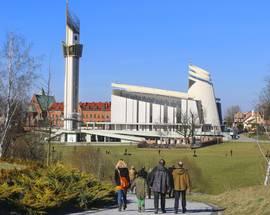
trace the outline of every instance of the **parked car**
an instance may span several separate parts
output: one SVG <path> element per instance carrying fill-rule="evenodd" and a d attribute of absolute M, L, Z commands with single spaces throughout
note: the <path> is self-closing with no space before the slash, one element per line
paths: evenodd
<path fill-rule="evenodd" d="M 234 139 L 239 139 L 240 138 L 240 134 L 239 136 L 237 128 L 227 128 L 227 132 L 229 132 L 229 133 L 233 140 Z"/>

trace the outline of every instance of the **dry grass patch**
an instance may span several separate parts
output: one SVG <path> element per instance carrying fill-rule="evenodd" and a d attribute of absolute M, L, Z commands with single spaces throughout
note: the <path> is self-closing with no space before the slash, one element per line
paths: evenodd
<path fill-rule="evenodd" d="M 267 187 L 260 185 L 256 186 L 238 189 L 232 191 L 228 191 L 218 195 L 206 195 L 196 194 L 189 196 L 189 199 L 193 200 L 206 202 L 215 204 L 220 207 L 225 208 L 224 215 L 233 215 L 237 214 L 240 215 L 249 214 L 266 215 L 270 214 L 270 186 Z"/>

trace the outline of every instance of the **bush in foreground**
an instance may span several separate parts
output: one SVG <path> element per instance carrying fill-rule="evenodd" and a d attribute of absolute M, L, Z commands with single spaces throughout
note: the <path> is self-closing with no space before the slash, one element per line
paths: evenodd
<path fill-rule="evenodd" d="M 33 167 L 20 170 L 10 170 L 2 171 L 0 178 L 0 207 L 6 214 L 15 211 L 20 213 L 35 214 L 43 214 L 50 213 L 54 214 L 58 211 L 75 210 L 80 210 L 107 204 L 112 202 L 114 193 L 112 185 L 106 184 L 102 184 L 90 174 L 80 172 L 80 171 L 66 167 L 60 164 L 56 164 L 47 168 L 37 167 Z"/>

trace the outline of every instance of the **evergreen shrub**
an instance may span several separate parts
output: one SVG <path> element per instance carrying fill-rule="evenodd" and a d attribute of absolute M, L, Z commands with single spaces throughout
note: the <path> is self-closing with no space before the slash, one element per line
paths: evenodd
<path fill-rule="evenodd" d="M 20 170 L 2 170 L 0 177 L 0 203 L 1 213 L 7 214 L 13 212 L 28 214 L 55 214 L 55 211 L 77 210 L 81 210 L 99 206 L 113 202 L 114 192 L 112 185 L 108 184 L 103 184 L 90 174 L 80 172 L 79 170 L 70 168 L 58 163 L 49 167 L 42 167 L 34 166 Z"/>

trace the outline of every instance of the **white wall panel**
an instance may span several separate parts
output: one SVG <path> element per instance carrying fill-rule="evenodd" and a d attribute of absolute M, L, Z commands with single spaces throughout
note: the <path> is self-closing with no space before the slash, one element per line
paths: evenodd
<path fill-rule="evenodd" d="M 153 123 L 156 123 L 154 124 L 159 123 L 161 122 L 160 117 L 160 105 L 156 104 L 153 104 L 153 111 L 152 115 L 153 119 Z"/>
<path fill-rule="evenodd" d="M 133 114 L 132 119 L 132 123 L 137 123 L 137 100 L 133 100 L 133 104 L 132 107 L 133 111 L 132 112 Z"/>
<path fill-rule="evenodd" d="M 126 98 L 114 95 L 112 95 L 111 98 L 111 122 L 114 123 L 125 123 L 126 119 Z"/>
<path fill-rule="evenodd" d="M 133 100 L 128 98 L 127 99 L 127 118 L 126 122 L 129 123 L 133 123 Z"/>
<path fill-rule="evenodd" d="M 181 107 L 181 112 L 183 116 L 187 114 L 187 110 L 188 106 L 187 103 L 188 105 L 187 100 L 183 99 L 182 98 Z"/>
<path fill-rule="evenodd" d="M 139 123 L 146 123 L 146 102 L 140 101 L 139 102 Z"/>
<path fill-rule="evenodd" d="M 191 112 L 196 115 L 198 115 L 197 106 L 196 105 L 196 101 L 192 100 L 188 100 L 188 111 L 190 115 L 190 111 Z"/>
<path fill-rule="evenodd" d="M 150 103 L 146 103 L 145 119 L 145 123 L 150 123 Z"/>
<path fill-rule="evenodd" d="M 188 104 L 189 109 L 189 117 L 191 117 L 191 114 L 190 113 L 193 113 L 195 118 L 195 123 L 198 124 L 199 122 L 199 117 L 197 108 L 196 101 L 192 100 L 187 101 L 189 102 L 189 106 Z"/>
<path fill-rule="evenodd" d="M 164 105 L 160 105 L 160 122 L 163 123 L 164 123 Z"/>
<path fill-rule="evenodd" d="M 169 106 L 168 107 L 168 123 L 171 124 L 175 121 L 173 119 L 174 115 L 174 108 Z"/>

